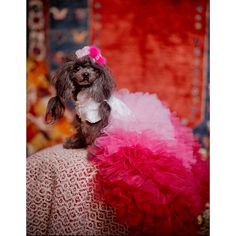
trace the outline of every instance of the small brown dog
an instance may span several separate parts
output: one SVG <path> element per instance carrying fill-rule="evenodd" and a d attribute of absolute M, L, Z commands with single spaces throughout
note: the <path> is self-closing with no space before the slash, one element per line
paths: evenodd
<path fill-rule="evenodd" d="M 107 101 L 111 96 L 115 85 L 111 75 L 108 69 L 105 65 L 105 58 L 102 57 L 99 50 L 95 47 L 85 47 L 82 49 L 77 51 L 75 56 L 74 56 L 62 65 L 55 73 L 51 81 L 56 90 L 56 96 L 51 98 L 48 103 L 45 118 L 46 123 L 53 123 L 58 119 L 60 119 L 63 115 L 66 107 L 69 103 L 74 105 L 74 125 L 76 130 L 76 134 L 66 140 L 64 144 L 64 148 L 70 148 L 74 149 L 79 148 L 84 148 L 93 143 L 97 137 L 101 135 L 102 129 L 108 125 L 108 121 L 111 110 L 111 108 Z"/>

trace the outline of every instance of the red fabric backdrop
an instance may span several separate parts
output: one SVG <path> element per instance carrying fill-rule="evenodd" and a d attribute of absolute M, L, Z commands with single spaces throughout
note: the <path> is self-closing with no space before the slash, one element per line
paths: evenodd
<path fill-rule="evenodd" d="M 160 98 L 168 104 L 172 111 L 182 118 L 183 123 L 193 128 L 202 145 L 203 151 L 206 155 L 209 149 L 209 102 L 208 81 L 210 77 L 206 75 L 207 63 L 207 39 L 208 1 L 203 0 L 101 0 L 49 0 L 27 0 L 28 51 L 27 66 L 27 148 L 29 155 L 43 148 L 63 141 L 65 137 L 74 132 L 70 122 L 70 114 L 66 112 L 66 117 L 51 127 L 44 124 L 44 118 L 47 102 L 54 93 L 48 79 L 51 72 L 68 52 L 72 53 L 78 48 L 94 43 L 102 49 L 102 53 L 107 57 L 109 66 L 117 82 L 118 88 L 126 87 L 132 91 L 145 91 L 159 94 Z"/>
<path fill-rule="evenodd" d="M 108 1 L 104 0 L 92 0 L 91 29 L 90 31 L 91 41 L 102 49 L 102 53 L 107 57 L 108 64 L 117 82 L 118 88 L 127 88 L 132 91 L 142 91 L 155 93 L 174 111 L 182 118 L 183 123 L 193 128 L 202 121 L 203 117 L 205 96 L 206 70 L 206 55 L 207 23 L 208 1 L 204 0 L 197 0 L 193 1 L 187 0 L 134 0 L 112 0 Z"/>

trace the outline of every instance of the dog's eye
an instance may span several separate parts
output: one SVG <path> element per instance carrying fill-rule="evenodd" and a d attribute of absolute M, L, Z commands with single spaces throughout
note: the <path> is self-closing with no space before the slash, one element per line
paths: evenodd
<path fill-rule="evenodd" d="M 80 66 L 79 65 L 75 65 L 73 69 L 75 72 L 79 71 L 80 70 Z"/>
<path fill-rule="evenodd" d="M 97 70 L 96 71 L 96 76 L 99 77 L 101 76 L 101 71 Z"/>

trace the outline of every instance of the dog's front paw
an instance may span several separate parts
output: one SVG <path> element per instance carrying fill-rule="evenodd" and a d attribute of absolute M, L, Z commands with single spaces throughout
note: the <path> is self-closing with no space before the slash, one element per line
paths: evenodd
<path fill-rule="evenodd" d="M 64 143 L 63 146 L 66 149 L 75 149 L 86 148 L 87 146 L 85 140 L 79 136 L 72 136 L 74 137 L 67 138 Z"/>

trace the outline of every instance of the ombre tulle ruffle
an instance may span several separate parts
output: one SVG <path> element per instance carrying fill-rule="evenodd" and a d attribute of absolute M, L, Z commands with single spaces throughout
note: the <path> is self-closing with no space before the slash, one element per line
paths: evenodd
<path fill-rule="evenodd" d="M 131 113 L 127 116 L 119 116 L 116 114 L 112 114 L 109 126 L 104 129 L 105 135 L 98 138 L 94 147 L 90 147 L 91 160 L 95 162 L 98 169 L 97 180 L 97 193 L 100 198 L 115 209 L 119 222 L 129 226 L 133 235 L 196 235 L 197 229 L 197 217 L 203 209 L 205 204 L 209 199 L 209 185 L 208 166 L 206 162 L 202 161 L 199 152 L 199 145 L 194 139 L 190 129 L 183 127 L 175 116 L 171 114 L 167 107 L 162 104 L 155 95 L 139 93 L 130 93 L 127 91 L 120 91 L 115 96 L 120 100 L 130 109 Z"/>

